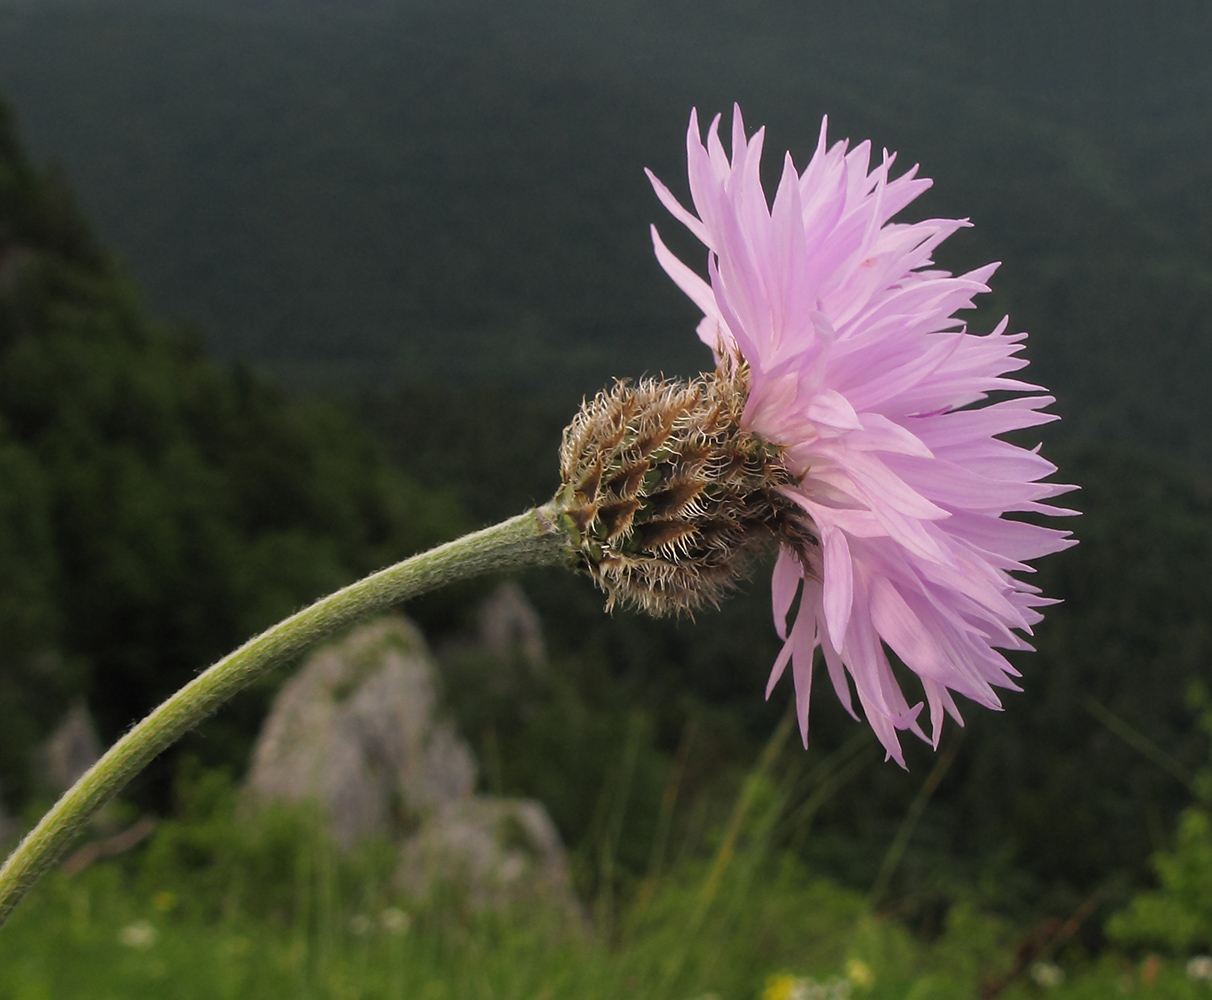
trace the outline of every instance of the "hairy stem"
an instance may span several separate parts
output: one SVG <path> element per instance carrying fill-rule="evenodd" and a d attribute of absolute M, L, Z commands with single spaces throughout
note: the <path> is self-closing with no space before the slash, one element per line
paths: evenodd
<path fill-rule="evenodd" d="M 549 504 L 392 565 L 324 598 L 265 631 L 219 661 L 174 694 L 126 734 L 69 789 L 9 856 L 0 872 L 0 927 L 40 876 L 53 865 L 92 816 L 156 756 L 248 684 L 271 670 L 296 658 L 352 622 L 427 591 L 483 573 L 565 562 L 571 547 L 561 509 Z"/>

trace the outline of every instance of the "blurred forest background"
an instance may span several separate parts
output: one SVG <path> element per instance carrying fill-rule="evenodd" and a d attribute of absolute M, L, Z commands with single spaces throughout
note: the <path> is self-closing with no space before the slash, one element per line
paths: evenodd
<path fill-rule="evenodd" d="M 1045 448 L 1079 492 L 1081 546 L 1042 565 L 1038 583 L 1063 602 L 1039 629 L 1037 654 L 1017 658 L 1026 691 L 943 736 L 948 758 L 887 896 L 921 929 L 965 893 L 1022 920 L 1122 902 L 1149 880 L 1148 857 L 1169 845 L 1207 748 L 1190 694 L 1212 671 L 1212 9 L 1202 0 L 1143 3 L 931 0 L 927 2 L 430 0 L 4 0 L 0 23 L 0 329 L 0 787 L 12 812 L 37 799 L 28 754 L 75 700 L 85 699 L 108 741 L 208 661 L 303 602 L 376 566 L 549 497 L 556 484 L 555 447 L 574 405 L 614 376 L 689 375 L 710 362 L 694 335 L 695 312 L 652 260 L 648 223 L 695 259 L 642 176 L 646 166 L 683 193 L 685 120 L 742 105 L 749 126 L 768 125 L 768 148 L 806 162 L 826 112 L 832 138 L 873 139 L 937 182 L 910 212 L 973 219 L 938 255 L 949 270 L 1005 261 L 971 325 L 982 332 L 1006 312 L 1029 337 L 1030 374 L 1056 393 L 1063 421 L 1048 428 Z M 788 690 L 760 697 L 776 649 L 763 570 L 742 595 L 691 624 L 609 616 L 588 583 L 539 572 L 523 579 L 566 679 L 549 691 L 452 682 L 449 697 L 470 734 L 498 733 L 503 787 L 545 800 L 573 851 L 585 849 L 597 792 L 615 781 L 625 747 L 639 763 L 615 868 L 584 875 L 588 886 L 644 871 L 670 767 L 687 760 L 688 790 L 735 786 L 785 711 Z M 849 887 L 869 889 L 936 759 L 919 747 L 904 774 L 825 695 L 815 700 L 812 748 L 788 768 L 843 760 L 829 798 L 811 807 L 811 835 L 786 837 L 806 861 Z M 183 755 L 239 774 L 276 679 L 242 698 L 150 771 L 130 793 L 149 808 L 168 809 L 171 775 Z M 433 639 L 458 632 L 483 583 L 426 599 L 409 609 Z M 520 727 L 523 700 L 552 724 Z"/>

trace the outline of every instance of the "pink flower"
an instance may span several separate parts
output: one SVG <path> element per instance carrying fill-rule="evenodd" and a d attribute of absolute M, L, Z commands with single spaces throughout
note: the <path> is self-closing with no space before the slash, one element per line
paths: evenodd
<path fill-rule="evenodd" d="M 954 313 L 970 307 L 997 264 L 957 276 L 932 268 L 931 252 L 967 220 L 889 221 L 931 185 L 915 168 L 893 179 L 891 154 L 870 169 L 870 143 L 826 145 L 826 120 L 813 158 L 800 174 L 787 153 L 772 207 L 761 185 L 759 166 L 764 130 L 747 139 L 738 107 L 733 118 L 731 160 L 718 139 L 718 115 L 703 146 L 696 113 L 691 114 L 687 143 L 692 215 L 650 171 L 649 177 L 663 205 L 707 247 L 707 281 L 672 254 L 652 229 L 657 260 L 704 314 L 697 333 L 717 354 L 748 364 L 752 381 L 742 427 L 783 449 L 783 460 L 798 482 L 785 493 L 811 519 L 819 545 L 781 545 L 772 585 L 775 625 L 785 644 L 773 667 L 766 695 L 791 663 L 800 728 L 806 745 L 814 654 L 818 645 L 835 692 L 853 716 L 851 682 L 870 724 L 890 756 L 905 766 L 897 730 L 908 730 L 937 746 L 944 712 L 963 724 L 952 693 L 1000 710 L 997 688 L 1016 689 L 1016 671 L 999 650 L 1031 648 L 1024 638 L 1049 600 L 1010 573 L 1031 571 L 1027 561 L 1075 544 L 1069 533 L 1002 517 L 1006 512 L 1074 513 L 1042 502 L 1072 488 L 1042 481 L 1056 469 L 1038 454 L 998 439 L 997 435 L 1057 419 L 1040 410 L 1054 401 L 1039 387 L 1009 376 L 1028 363 L 1019 356 L 1027 334 L 1007 334 L 1005 319 L 988 335 L 972 335 Z M 910 706 L 891 668 L 886 648 L 918 677 L 929 709 L 932 733 L 928 739 L 919 724 L 922 702 Z M 802 587 L 798 613 L 789 627 L 788 614 Z M 978 407 L 992 392 L 1015 394 Z"/>

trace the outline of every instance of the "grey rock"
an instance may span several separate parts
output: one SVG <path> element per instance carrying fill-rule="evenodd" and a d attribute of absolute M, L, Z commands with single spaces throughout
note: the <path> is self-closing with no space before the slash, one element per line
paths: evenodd
<path fill-rule="evenodd" d="M 344 638 L 315 652 L 279 693 L 255 746 L 246 790 L 252 801 L 315 801 L 328 816 L 335 840 L 346 848 L 371 835 L 397 837 L 417 827 L 442 806 L 471 796 L 476 782 L 474 757 L 449 721 L 438 718 L 433 661 L 417 628 L 395 615 L 355 629 Z"/>
<path fill-rule="evenodd" d="M 476 796 L 444 806 L 402 846 L 396 884 L 415 898 L 424 899 L 441 887 L 456 889 L 473 909 L 504 908 L 516 903 L 542 901 L 579 924 L 582 912 L 571 888 L 565 852 L 559 834 L 544 806 L 531 800 Z"/>
<path fill-rule="evenodd" d="M 478 647 L 502 660 L 519 657 L 533 669 L 540 670 L 546 665 L 547 659 L 541 619 L 520 586 L 515 581 L 506 581 L 481 603 L 476 614 L 476 634 Z"/>
<path fill-rule="evenodd" d="M 244 794 L 253 806 L 279 800 L 317 803 L 329 820 L 335 840 L 346 849 L 373 835 L 386 836 L 400 844 L 399 888 L 420 900 L 442 886 L 454 887 L 475 908 L 500 908 L 522 900 L 543 900 L 579 928 L 582 914 L 571 887 L 564 848 L 548 812 L 538 802 L 475 795 L 476 765 L 470 749 L 439 711 L 435 663 L 416 627 L 395 615 L 354 629 L 344 638 L 316 651 L 278 694 L 255 747 Z"/>
<path fill-rule="evenodd" d="M 35 776 L 38 784 L 56 794 L 64 792 L 99 759 L 102 749 L 96 730 L 86 705 L 79 701 L 69 711 L 49 737 L 36 749 L 34 756 Z"/>

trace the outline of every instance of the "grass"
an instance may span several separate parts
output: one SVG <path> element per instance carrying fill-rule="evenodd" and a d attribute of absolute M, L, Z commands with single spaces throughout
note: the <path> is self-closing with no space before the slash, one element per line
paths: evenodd
<path fill-rule="evenodd" d="M 274 913 L 233 893 L 214 911 L 189 903 L 169 884 L 152 890 L 138 864 L 101 863 L 74 877 L 56 875 L 27 902 L 0 939 L 0 996 L 14 1000 L 67 997 L 228 998 L 462 998 L 755 997 L 768 979 L 781 973 L 824 980 L 845 975 L 847 966 L 879 970 L 870 996 L 902 996 L 914 977 L 918 956 L 908 935 L 893 925 L 865 916 L 862 898 L 787 867 L 763 885 L 744 887 L 745 878 L 724 881 L 716 906 L 700 917 L 705 872 L 685 872 L 665 884 L 641 907 L 633 908 L 613 941 L 592 931 L 559 926 L 538 908 L 497 915 L 468 913 L 451 900 L 422 909 L 406 909 L 379 895 L 377 886 L 346 891 L 327 851 L 310 859 L 301 856 L 290 909 Z"/>
<path fill-rule="evenodd" d="M 161 822 L 148 842 L 126 855 L 96 863 L 73 875 L 58 870 L 35 889 L 0 934 L 0 999 L 7 1000 L 170 998 L 177 1000 L 446 1000 L 953 1000 L 984 997 L 1090 1000 L 1134 996 L 1174 1000 L 1212 997 L 1212 983 L 1188 975 L 1188 954 L 1173 950 L 1167 959 L 1141 948 L 1088 956 L 1076 940 L 1024 957 L 1029 933 L 962 901 L 953 905 L 934 940 L 921 940 L 889 915 L 872 911 L 871 898 L 810 870 L 778 839 L 789 801 L 769 771 L 783 735 L 780 731 L 743 784 L 728 816 L 698 854 L 651 865 L 646 877 L 599 880 L 598 899 L 587 902 L 581 925 L 536 902 L 505 912 L 474 912 L 455 888 L 426 902 L 405 898 L 392 886 L 396 853 L 388 843 L 370 844 L 350 856 L 337 851 L 313 813 L 280 809 L 252 817 L 242 814 L 230 781 L 217 772 L 199 772 L 183 784 L 177 816 Z M 1203 858 L 1206 836 L 1181 856 Z"/>

